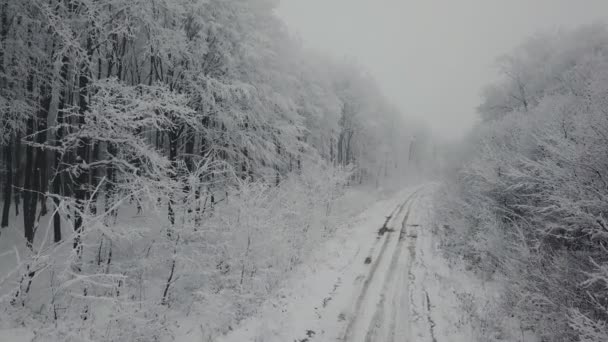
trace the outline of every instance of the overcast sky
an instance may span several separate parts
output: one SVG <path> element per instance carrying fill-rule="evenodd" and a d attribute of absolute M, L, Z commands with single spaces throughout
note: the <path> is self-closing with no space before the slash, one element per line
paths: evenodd
<path fill-rule="evenodd" d="M 494 61 L 497 57 L 510 51 L 526 38 L 541 30 L 573 27 L 608 19 L 608 0 L 282 0 L 279 14 L 296 33 L 310 46 L 339 58 L 346 57 L 352 58 L 372 72 L 389 98 L 403 109 L 404 114 L 425 119 L 437 135 L 452 138 L 461 137 L 476 119 L 475 108 L 479 102 L 480 89 L 495 77 Z"/>

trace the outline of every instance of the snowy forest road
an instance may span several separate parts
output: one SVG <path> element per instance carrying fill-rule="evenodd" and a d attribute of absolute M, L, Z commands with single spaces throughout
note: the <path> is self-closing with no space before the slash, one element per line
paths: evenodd
<path fill-rule="evenodd" d="M 410 329 L 398 329 L 404 326 L 396 322 L 409 322 L 408 276 L 411 260 L 406 254 L 404 246 L 407 238 L 410 242 L 407 250 L 413 250 L 411 238 L 416 236 L 408 233 L 408 219 L 410 215 L 413 202 L 418 192 L 414 192 L 407 200 L 398 206 L 389 217 L 378 233 L 383 241 L 381 250 L 374 256 L 373 249 L 369 254 L 369 260 L 374 257 L 375 260 L 357 299 L 355 309 L 342 339 L 346 341 L 394 341 L 398 337 L 403 341 Z"/>
<path fill-rule="evenodd" d="M 457 300 L 452 280 L 446 276 L 452 272 L 441 260 L 431 233 L 433 184 L 402 191 L 391 199 L 376 203 L 342 230 L 310 259 L 305 262 L 286 283 L 276 297 L 267 301 L 255 316 L 242 322 L 236 329 L 217 340 L 225 342 L 280 342 L 346 341 L 351 342 L 406 342 L 473 341 L 465 324 L 466 319 Z"/>

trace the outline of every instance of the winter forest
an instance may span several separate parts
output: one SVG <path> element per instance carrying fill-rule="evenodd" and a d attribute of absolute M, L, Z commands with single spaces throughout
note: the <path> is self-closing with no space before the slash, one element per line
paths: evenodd
<path fill-rule="evenodd" d="M 386 89 L 387 78 L 365 59 L 340 58 L 309 44 L 294 29 L 279 0 L 0 0 L 0 342 L 120 341 L 163 342 L 311 342 L 315 341 L 440 342 L 498 341 L 537 342 L 608 342 L 608 26 L 583 22 L 578 28 L 527 32 L 509 52 L 492 56 L 497 75 L 484 82 L 469 128 L 456 139 L 438 131 L 437 119 L 413 114 Z M 305 21 L 314 28 L 324 25 L 320 11 L 332 12 L 332 5 L 312 7 L 314 15 Z M 425 88 L 414 71 L 401 82 Z M 379 55 L 389 55 L 408 44 L 391 45 Z M 447 102 L 436 88 L 429 103 Z M 366 36 L 344 30 L 362 46 Z M 441 120 L 465 121 L 445 110 Z"/>

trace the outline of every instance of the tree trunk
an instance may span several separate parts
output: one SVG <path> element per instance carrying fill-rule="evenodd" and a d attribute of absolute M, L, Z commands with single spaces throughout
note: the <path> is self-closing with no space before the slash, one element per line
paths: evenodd
<path fill-rule="evenodd" d="M 21 201 L 21 192 L 20 187 L 23 183 L 22 181 L 24 172 L 23 171 L 22 164 L 23 158 L 20 158 L 21 154 L 21 146 L 20 142 L 21 138 L 19 134 L 18 134 L 14 142 L 15 145 L 14 150 L 15 150 L 14 157 L 14 166 L 15 172 L 13 175 L 13 180 L 14 190 L 13 188 L 14 198 L 15 216 L 19 216 L 19 205 Z"/>
<path fill-rule="evenodd" d="M 5 149 L 6 167 L 7 169 L 5 183 L 3 205 L 2 218 L 0 223 L 0 227 L 7 227 L 8 223 L 13 182 L 12 151 L 12 143 L 9 137 L 9 142 Z M 4 45 L 8 32 L 7 2 L 3 1 L 1 5 L 0 16 L 0 44 Z M 4 64 L 4 49 L 0 49 L 0 91 L 2 91 L 6 86 L 4 75 L 5 71 Z"/>
<path fill-rule="evenodd" d="M 26 160 L 25 175 L 23 197 L 23 209 L 24 231 L 27 247 L 32 248 L 34 236 L 34 218 L 36 214 L 36 198 L 32 188 L 32 181 L 35 177 L 34 166 L 34 147 L 29 143 L 26 147 Z M 27 131 L 28 137 L 34 133 L 34 118 L 29 118 L 27 125 Z M 34 198 L 32 207 L 32 197 Z"/>
<path fill-rule="evenodd" d="M 179 129 L 175 128 L 171 128 L 169 132 L 169 159 L 172 164 L 174 168 L 174 173 L 173 177 L 177 177 L 177 159 L 179 136 L 181 135 Z M 175 199 L 173 195 L 170 195 L 169 199 L 168 208 L 168 218 L 172 226 L 175 222 L 175 214 L 174 209 L 175 203 Z"/>
<path fill-rule="evenodd" d="M 96 189 L 98 186 L 100 181 L 97 168 L 93 168 L 89 170 L 90 174 L 89 181 L 92 189 Z M 93 143 L 92 151 L 89 155 L 89 162 L 88 160 L 89 165 L 95 161 L 100 159 L 100 148 L 99 143 Z M 97 215 L 97 205 L 98 191 L 95 191 L 91 194 L 90 209 L 92 215 Z"/>
<path fill-rule="evenodd" d="M 105 211 L 110 212 L 110 216 L 114 216 L 115 210 L 111 209 L 113 205 L 114 188 L 115 180 L 115 171 L 113 165 L 108 165 L 106 168 L 105 198 Z M 106 153 L 110 156 L 105 156 L 108 158 L 116 154 L 116 148 L 113 143 L 108 143 L 106 150 Z"/>
<path fill-rule="evenodd" d="M 12 142 L 9 142 L 5 149 L 6 168 L 7 168 L 5 183 L 4 194 L 3 207 L 2 218 L 0 226 L 3 228 L 8 226 L 9 215 L 11 200 L 13 181 L 12 153 Z"/>
<path fill-rule="evenodd" d="M 195 166 L 194 159 L 195 135 L 194 132 L 190 132 L 189 137 L 187 133 L 186 137 L 185 152 L 186 156 L 185 161 L 186 161 L 186 165 L 189 171 L 192 172 L 194 171 L 194 164 Z"/>
<path fill-rule="evenodd" d="M 41 210 L 41 215 L 45 215 L 47 211 L 46 202 L 46 192 L 48 187 L 47 166 L 47 155 L 44 149 L 39 147 L 36 151 L 36 168 L 35 173 L 36 177 L 35 182 L 35 188 L 37 192 L 36 200 L 40 202 Z M 39 125 L 37 128 L 37 137 L 36 141 L 39 146 L 43 146 L 46 142 L 46 137 L 47 121 L 51 100 L 50 89 L 46 89 L 49 92 L 43 101 L 43 106 L 38 119 Z"/>
<path fill-rule="evenodd" d="M 56 243 L 60 242 L 62 238 L 61 229 L 61 217 L 58 209 L 60 204 L 59 196 L 66 195 L 65 192 L 63 178 L 63 174 L 61 169 L 62 159 L 62 154 L 56 150 L 54 153 L 54 172 L 52 186 L 52 191 L 55 196 L 53 200 L 56 208 L 53 215 L 54 237 L 54 242 Z M 55 141 L 55 147 L 60 148 L 64 132 L 61 126 L 64 121 L 64 117 L 63 112 L 66 106 L 68 99 L 68 90 L 66 85 L 60 92 L 60 95 L 55 125 L 57 126 L 54 137 Z M 68 80 L 68 72 L 69 58 L 65 55 L 62 60 L 62 65 L 60 73 L 60 78 L 67 86 Z"/>
<path fill-rule="evenodd" d="M 88 188 L 88 166 L 83 165 L 88 161 L 87 154 L 90 144 L 90 139 L 83 138 L 77 149 L 76 156 L 77 170 L 78 174 L 74 188 L 76 203 L 76 209 L 74 223 L 74 230 L 76 234 L 73 245 L 79 256 L 82 252 L 82 246 L 81 239 L 83 219 L 82 215 L 84 214 L 85 209 L 84 205 L 87 198 Z M 86 123 L 86 112 L 88 111 L 89 79 L 90 75 L 89 64 L 92 53 L 91 49 L 92 45 L 91 37 L 87 37 L 87 51 L 89 60 L 84 61 L 80 69 L 79 82 L 79 107 L 78 126 L 83 127 Z"/>

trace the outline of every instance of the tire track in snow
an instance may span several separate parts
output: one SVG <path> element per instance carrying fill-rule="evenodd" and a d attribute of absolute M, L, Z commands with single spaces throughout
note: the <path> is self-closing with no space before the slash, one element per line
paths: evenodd
<path fill-rule="evenodd" d="M 433 342 L 437 342 L 437 340 L 435 336 L 435 328 L 436 324 L 432 318 L 431 315 L 431 311 L 432 305 L 429 296 L 428 292 L 425 289 L 426 302 L 427 314 L 428 324 L 429 322 L 430 335 L 432 339 Z"/>
<path fill-rule="evenodd" d="M 385 334 L 384 339 L 390 341 L 394 340 L 396 333 L 396 325 L 398 312 L 402 309 L 399 302 L 395 303 L 394 299 L 400 298 L 402 293 L 407 291 L 407 287 L 402 287 L 402 279 L 401 275 L 404 271 L 398 267 L 402 257 L 404 249 L 403 247 L 407 233 L 407 223 L 409 219 L 412 207 L 418 193 L 418 190 L 412 196 L 408 202 L 408 206 L 407 211 L 401 223 L 398 240 L 394 250 L 390 265 L 385 278 L 382 291 L 382 300 L 378 303 L 377 310 L 370 324 L 365 341 L 375 342 L 378 333 L 383 333 L 380 329 L 384 323 L 383 319 L 390 314 L 390 321 Z M 385 301 L 387 295 L 394 301 Z M 406 261 L 409 267 L 410 259 Z M 395 281 L 396 275 L 400 277 Z"/>
<path fill-rule="evenodd" d="M 397 322 L 408 322 L 404 332 L 402 328 L 400 332 L 400 337 L 408 337 L 411 332 L 411 322 L 409 301 L 409 294 L 411 291 L 409 286 L 409 275 L 414 257 L 410 255 L 409 258 L 406 256 L 404 269 L 394 270 L 399 272 L 399 277 L 395 284 L 395 298 L 400 299 L 395 303 L 393 305 L 393 313 L 391 317 L 391 321 L 389 327 L 389 331 L 388 342 L 394 342 L 397 336 Z M 403 246 L 406 236 L 408 223 L 413 203 L 410 203 L 407 214 L 402 223 L 399 239 L 399 245 L 397 246 L 399 255 L 402 259 L 405 252 Z M 408 250 L 413 243 L 412 239 L 408 248 Z M 410 232 L 409 237 L 413 236 Z"/>
<path fill-rule="evenodd" d="M 386 308 L 393 308 L 393 310 L 397 310 L 392 302 L 387 304 L 386 296 L 389 285 L 395 285 L 394 289 L 393 299 L 399 290 L 393 280 L 399 259 L 400 252 L 403 248 L 399 248 L 405 236 L 404 231 L 406 228 L 414 197 L 423 189 L 419 189 L 413 193 L 399 206 L 392 213 L 385 223 L 384 228 L 388 228 L 389 223 L 394 222 L 403 212 L 406 206 L 408 206 L 407 212 L 401 223 L 398 240 L 394 247 L 393 254 L 384 280 L 382 284 L 382 289 L 376 308 L 374 315 L 369 324 L 365 338 L 366 341 L 373 341 L 374 335 L 378 327 L 381 327 L 385 314 Z M 353 313 L 341 340 L 346 341 L 351 341 L 354 336 L 352 336 L 354 329 L 359 322 L 361 314 L 361 309 L 365 300 L 369 297 L 368 293 L 370 286 L 374 280 L 378 269 L 385 257 L 391 241 L 392 241 L 390 231 L 387 231 L 380 251 L 377 257 L 357 299 Z M 393 313 L 389 312 L 392 318 Z"/>
<path fill-rule="evenodd" d="M 353 314 L 346 329 L 342 339 L 344 341 L 349 341 L 351 332 L 357 321 L 361 307 L 366 297 L 367 292 L 377 270 L 383 258 L 388 245 L 390 241 L 391 234 L 387 232 L 384 235 L 384 240 L 379 254 L 373 262 L 372 267 L 367 277 L 364 282 L 363 286 L 359 295 L 357 298 Z M 400 214 L 407 201 L 397 206 L 387 218 L 382 228 L 387 228 L 391 220 L 395 217 L 395 213 Z M 372 249 L 372 255 L 375 248 L 377 244 L 376 243 Z"/>

